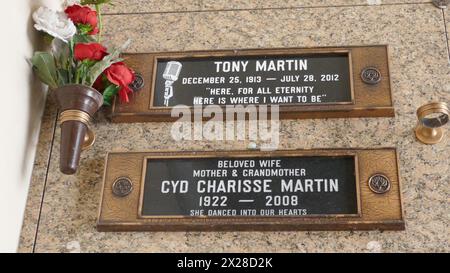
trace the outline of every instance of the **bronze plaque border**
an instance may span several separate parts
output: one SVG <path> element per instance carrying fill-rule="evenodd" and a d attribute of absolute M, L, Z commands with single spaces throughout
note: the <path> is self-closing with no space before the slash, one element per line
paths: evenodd
<path fill-rule="evenodd" d="M 254 49 L 175 52 L 143 53 L 125 54 L 125 62 L 142 75 L 146 84 L 143 89 L 132 96 L 129 104 L 119 104 L 117 98 L 112 105 L 110 114 L 112 122 L 127 122 L 175 121 L 179 118 L 170 117 L 172 107 L 152 107 L 152 101 L 156 71 L 157 58 L 169 59 L 197 57 L 215 57 L 222 56 L 226 57 L 268 55 L 326 54 L 327 53 L 349 53 L 350 80 L 352 103 L 330 103 L 312 104 L 280 105 L 280 111 L 279 115 L 281 119 L 331 118 L 370 117 L 391 117 L 395 116 L 391 92 L 391 82 L 389 68 L 388 45 L 374 45 L 372 46 L 326 47 L 308 48 L 290 48 Z M 364 83 L 360 76 L 363 69 L 370 66 L 377 67 L 381 74 L 381 82 L 375 85 L 371 85 Z"/>
<path fill-rule="evenodd" d="M 102 231 L 278 231 L 301 230 L 401 230 L 405 228 L 401 198 L 401 188 L 398 174 L 397 155 L 395 148 L 383 148 L 379 149 L 326 149 L 304 150 L 262 151 L 206 151 L 202 152 L 190 151 L 181 152 L 171 151 L 109 153 L 106 158 L 102 191 L 97 224 L 97 230 Z M 141 209 L 144 166 L 147 158 L 153 158 L 170 157 L 174 158 L 185 157 L 210 157 L 263 156 L 267 157 L 286 156 L 350 156 L 355 155 L 357 183 L 357 195 L 359 215 L 345 215 L 294 217 L 296 216 L 255 217 L 141 217 L 139 210 Z M 369 189 L 368 180 L 374 173 L 381 173 L 389 177 L 392 184 L 390 191 L 384 194 L 376 194 Z M 111 186 L 115 179 L 121 176 L 128 176 L 133 183 L 134 191 L 124 197 L 114 196 Z"/>

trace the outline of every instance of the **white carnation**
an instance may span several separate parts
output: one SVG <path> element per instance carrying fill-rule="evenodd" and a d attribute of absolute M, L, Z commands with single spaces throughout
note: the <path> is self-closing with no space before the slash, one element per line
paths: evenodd
<path fill-rule="evenodd" d="M 65 0 L 64 3 L 64 4 L 66 7 L 74 5 L 81 5 L 80 2 L 80 0 Z"/>
<path fill-rule="evenodd" d="M 64 12 L 57 12 L 45 7 L 41 7 L 33 13 L 33 18 L 35 22 L 34 26 L 37 30 L 45 32 L 56 38 L 63 40 L 61 41 L 67 42 L 75 35 L 77 30 L 75 26 L 71 20 L 67 16 Z"/>

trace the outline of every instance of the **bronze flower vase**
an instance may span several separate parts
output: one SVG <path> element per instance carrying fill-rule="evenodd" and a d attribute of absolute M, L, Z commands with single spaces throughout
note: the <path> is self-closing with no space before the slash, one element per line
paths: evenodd
<path fill-rule="evenodd" d="M 78 169 L 81 153 L 81 151 L 92 146 L 95 140 L 95 135 L 90 128 L 90 120 L 103 104 L 103 98 L 102 94 L 93 88 L 88 86 L 75 84 L 60 87 L 54 91 L 60 110 L 59 120 L 61 129 L 60 158 L 60 169 L 63 174 L 74 174 Z"/>

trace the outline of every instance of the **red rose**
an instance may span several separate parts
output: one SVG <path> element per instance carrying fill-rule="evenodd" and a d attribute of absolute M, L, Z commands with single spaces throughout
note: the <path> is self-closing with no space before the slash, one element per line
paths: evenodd
<path fill-rule="evenodd" d="M 105 47 L 98 43 L 79 43 L 75 45 L 74 50 L 75 59 L 79 61 L 87 60 L 98 61 L 102 60 L 107 54 L 108 56 L 107 50 Z"/>
<path fill-rule="evenodd" d="M 106 68 L 105 74 L 108 80 L 112 83 L 120 87 L 119 93 L 119 97 L 121 102 L 129 102 L 128 94 L 132 92 L 129 86 L 134 80 L 135 76 L 134 71 L 129 68 L 122 62 L 117 63 L 113 64 L 107 69 Z"/>
<path fill-rule="evenodd" d="M 99 32 L 97 27 L 98 21 L 97 12 L 86 6 L 74 5 L 73 5 L 66 8 L 65 12 L 69 18 L 73 21 L 73 23 L 77 25 L 78 24 L 89 25 L 91 28 L 89 34 L 93 35 Z"/>

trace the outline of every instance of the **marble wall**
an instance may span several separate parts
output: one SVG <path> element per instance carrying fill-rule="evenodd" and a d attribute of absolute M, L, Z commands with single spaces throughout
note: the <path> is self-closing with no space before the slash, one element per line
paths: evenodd
<path fill-rule="evenodd" d="M 396 118 L 377 118 L 298 120 L 282 120 L 280 128 L 280 149 L 397 147 L 406 224 L 406 231 L 334 232 L 199 232 L 117 233 L 100 233 L 95 230 L 105 156 L 108 151 L 203 150 L 245 149 L 249 141 L 190 141 L 172 142 L 170 133 L 171 123 L 111 124 L 101 112 L 96 119 L 94 129 L 99 136 L 94 148 L 82 154 L 82 166 L 75 176 L 64 176 L 58 171 L 60 130 L 56 123 L 57 113 L 53 101 L 49 99 L 44 118 L 20 246 L 22 252 L 225 252 L 356 252 L 365 251 L 400 252 L 450 251 L 450 213 L 449 209 L 450 177 L 450 144 L 448 135 L 440 144 L 429 146 L 417 142 L 412 131 L 416 122 L 415 110 L 428 101 L 450 101 L 450 73 L 447 29 L 450 29 L 450 13 L 439 9 L 427 1 L 396 0 L 370 1 L 357 0 L 347 1 L 195 1 L 119 0 L 115 6 L 107 9 L 105 19 L 105 39 L 117 46 L 129 38 L 134 40 L 128 52 L 174 51 L 247 48 L 298 47 L 389 44 L 393 96 Z"/>

